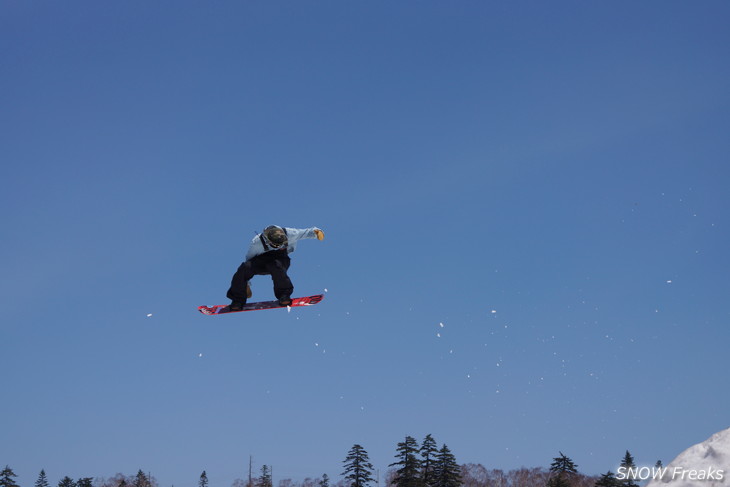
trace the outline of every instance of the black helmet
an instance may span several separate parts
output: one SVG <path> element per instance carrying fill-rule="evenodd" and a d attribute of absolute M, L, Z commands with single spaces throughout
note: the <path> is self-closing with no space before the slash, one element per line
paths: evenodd
<path fill-rule="evenodd" d="M 287 237 L 286 232 L 283 228 L 276 226 L 271 225 L 265 228 L 262 235 L 267 244 L 268 245 L 273 248 L 280 248 L 287 245 Z"/>

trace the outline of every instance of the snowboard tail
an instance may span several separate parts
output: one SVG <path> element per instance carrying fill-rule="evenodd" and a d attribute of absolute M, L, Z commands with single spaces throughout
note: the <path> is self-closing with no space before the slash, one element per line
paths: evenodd
<path fill-rule="evenodd" d="M 317 304 L 323 299 L 324 295 L 323 294 L 294 298 L 289 306 L 281 306 L 278 301 L 270 301 L 247 303 L 240 311 L 230 311 L 229 305 L 201 306 L 198 307 L 199 312 L 206 315 L 214 315 L 231 313 L 247 311 L 269 309 L 284 308 L 290 307 L 309 306 Z"/>

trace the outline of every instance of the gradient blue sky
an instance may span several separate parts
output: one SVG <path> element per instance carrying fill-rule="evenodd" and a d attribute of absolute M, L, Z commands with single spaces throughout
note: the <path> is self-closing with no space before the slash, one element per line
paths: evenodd
<path fill-rule="evenodd" d="M 248 460 L 273 466 L 275 479 L 327 475 L 338 481 L 348 448 L 361 443 L 382 474 L 393 460 L 397 441 L 429 434 L 450 447 L 459 461 L 506 469 L 547 465 L 562 450 L 590 475 L 614 469 L 628 448 L 640 464 L 667 463 L 685 448 L 730 425 L 728 270 L 730 184 L 730 3 L 724 1 L 508 2 L 21 1 L 13 0 L 0 5 L 0 158 L 3 170 L 0 299 L 5 310 L 1 323 L 0 465 L 12 466 L 22 487 L 30 487 L 43 467 L 54 484 L 61 478 L 151 472 L 163 486 L 194 487 L 205 469 L 213 487 L 226 487 L 247 472 Z M 290 270 L 299 296 L 328 290 L 326 300 L 314 308 L 207 317 L 195 311 L 199 304 L 219 304 L 254 232 L 270 224 L 324 228 L 326 240 L 301 242 Z M 255 298 L 272 298 L 268 277 L 253 280 Z"/>

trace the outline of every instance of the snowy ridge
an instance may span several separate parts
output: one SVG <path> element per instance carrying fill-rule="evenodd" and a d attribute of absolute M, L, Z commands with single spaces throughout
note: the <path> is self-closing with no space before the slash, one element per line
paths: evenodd
<path fill-rule="evenodd" d="M 662 487 L 667 485 L 673 487 L 730 487 L 730 427 L 713 435 L 703 442 L 690 447 L 674 459 L 666 468 L 662 477 L 652 480 L 646 487 Z"/>

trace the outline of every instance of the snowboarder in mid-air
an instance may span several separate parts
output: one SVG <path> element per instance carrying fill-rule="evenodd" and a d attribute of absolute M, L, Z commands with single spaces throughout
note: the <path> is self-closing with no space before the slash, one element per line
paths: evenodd
<path fill-rule="evenodd" d="M 320 241 L 324 239 L 324 232 L 316 227 L 301 229 L 287 228 L 272 225 L 265 228 L 262 233 L 255 236 L 251 243 L 244 262 L 240 265 L 232 279 L 230 288 L 227 293 L 227 297 L 232 301 L 229 307 L 229 311 L 241 311 L 251 295 L 249 280 L 255 275 L 270 275 L 272 279 L 274 288 L 274 294 L 281 306 L 288 306 L 292 304 L 293 285 L 287 273 L 290 265 L 289 253 L 294 251 L 299 240 L 309 238 L 316 238 Z"/>

